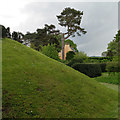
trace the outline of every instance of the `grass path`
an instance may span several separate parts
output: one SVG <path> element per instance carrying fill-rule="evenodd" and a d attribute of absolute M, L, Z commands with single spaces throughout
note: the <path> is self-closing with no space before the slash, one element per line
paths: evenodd
<path fill-rule="evenodd" d="M 102 73 L 102 75 L 98 77 L 97 77 L 94 79 L 100 82 L 112 84 L 117 84 L 115 85 L 119 84 L 118 78 L 120 75 L 120 73 L 118 73 L 116 72 L 114 77 L 114 75 L 112 72 L 109 76 L 109 73 L 107 72 L 104 73 Z"/>
<path fill-rule="evenodd" d="M 100 84 L 102 84 L 111 89 L 115 90 L 115 91 L 120 93 L 119 88 L 118 90 L 118 85 L 106 83 L 100 82 Z M 120 112 L 120 104 L 117 110 L 116 108 L 116 114 L 119 110 Z"/>
<path fill-rule="evenodd" d="M 100 82 L 102 84 L 109 88 L 110 88 L 118 92 L 118 85 L 106 83 Z"/>

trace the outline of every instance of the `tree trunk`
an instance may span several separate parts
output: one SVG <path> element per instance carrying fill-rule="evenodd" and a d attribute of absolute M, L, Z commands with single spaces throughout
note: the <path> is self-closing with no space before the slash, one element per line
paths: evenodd
<path fill-rule="evenodd" d="M 64 33 L 62 33 L 62 60 L 64 60 L 64 41 L 65 41 L 64 37 Z"/>

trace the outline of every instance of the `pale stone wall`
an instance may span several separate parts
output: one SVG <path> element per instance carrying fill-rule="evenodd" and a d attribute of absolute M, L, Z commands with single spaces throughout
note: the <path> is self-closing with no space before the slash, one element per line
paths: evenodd
<path fill-rule="evenodd" d="M 65 48 L 63 49 L 65 49 L 64 54 L 64 60 L 66 60 L 66 53 L 70 51 L 73 51 L 70 46 L 69 44 L 65 44 Z M 61 60 L 62 58 L 62 49 L 58 54 L 58 55 L 60 58 Z"/>

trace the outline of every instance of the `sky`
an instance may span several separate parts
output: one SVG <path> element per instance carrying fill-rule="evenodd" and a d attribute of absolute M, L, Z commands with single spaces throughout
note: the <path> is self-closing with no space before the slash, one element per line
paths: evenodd
<path fill-rule="evenodd" d="M 65 32 L 67 28 L 61 27 L 58 23 L 58 21 L 56 15 L 60 15 L 64 8 L 69 7 L 73 8 L 77 10 L 83 11 L 82 21 L 80 26 L 86 30 L 88 32 L 84 35 L 73 37 L 75 38 L 71 37 L 69 38 L 74 41 L 77 45 L 77 47 L 79 51 L 83 51 L 89 56 L 101 56 L 101 53 L 107 50 L 107 46 L 110 41 L 112 41 L 118 29 L 118 1 L 116 0 L 104 0 L 100 1 L 96 0 L 91 1 L 91 0 L 80 0 L 69 0 L 63 1 L 65 0 L 44 0 L 44 2 L 41 0 L 0 0 L 0 24 L 4 25 L 6 27 L 10 27 L 12 32 L 13 31 L 18 31 L 24 33 L 24 34 L 29 31 L 30 32 L 35 32 L 37 28 L 43 28 L 45 24 L 49 24 L 47 25 L 53 24 L 55 25 L 57 29 L 61 30 L 61 32 Z"/>

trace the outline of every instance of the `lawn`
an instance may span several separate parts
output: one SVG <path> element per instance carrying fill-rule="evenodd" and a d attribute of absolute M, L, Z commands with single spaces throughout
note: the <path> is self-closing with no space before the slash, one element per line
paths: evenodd
<path fill-rule="evenodd" d="M 0 119 L 2 119 L 2 110 L 1 112 L 2 106 L 2 100 L 1 102 L 2 96 L 2 40 L 0 38 Z"/>
<path fill-rule="evenodd" d="M 106 87 L 95 80 L 93 80 L 87 76 L 69 67 L 64 64 L 50 58 L 32 49 L 13 40 L 7 39 L 3 39 L 2 44 L 2 94 L 3 92 L 2 102 L 3 118 L 61 118 L 116 118 L 118 115 L 117 107 L 118 105 L 118 96 L 117 92 L 111 89 Z"/>
<path fill-rule="evenodd" d="M 120 71 L 118 74 L 117 71 L 114 75 L 114 73 L 109 74 L 108 72 L 104 72 L 103 74 L 102 72 L 102 75 L 98 77 L 94 78 L 96 80 L 100 82 L 108 83 L 113 84 L 119 84 L 119 83 L 118 79 L 120 75 Z"/>
<path fill-rule="evenodd" d="M 118 85 L 106 83 L 101 82 L 101 84 L 105 85 L 105 86 L 114 90 L 118 92 Z"/>

